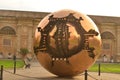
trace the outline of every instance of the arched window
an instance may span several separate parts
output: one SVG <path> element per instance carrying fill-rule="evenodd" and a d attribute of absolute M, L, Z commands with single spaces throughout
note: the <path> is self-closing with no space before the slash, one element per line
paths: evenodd
<path fill-rule="evenodd" d="M 0 34 L 11 35 L 15 35 L 16 33 L 14 29 L 8 26 L 6 26 L 1 29 L 0 30 Z"/>
<path fill-rule="evenodd" d="M 101 34 L 101 38 L 104 39 L 114 39 L 114 35 L 110 32 L 106 31 L 108 32 L 104 32 Z"/>
<path fill-rule="evenodd" d="M 110 32 L 106 31 L 108 32 L 104 32 L 101 34 L 101 38 L 105 40 L 106 38 L 107 40 L 110 39 L 110 40 L 115 39 L 114 35 Z M 103 49 L 110 49 L 111 44 L 107 41 L 106 43 L 106 40 L 103 44 Z"/>

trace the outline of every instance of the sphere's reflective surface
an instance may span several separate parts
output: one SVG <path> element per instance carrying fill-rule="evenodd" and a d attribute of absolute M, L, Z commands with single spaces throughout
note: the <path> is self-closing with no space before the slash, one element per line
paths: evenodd
<path fill-rule="evenodd" d="M 100 54 L 101 42 L 100 34 L 96 26 L 89 17 L 78 12 L 70 10 L 60 10 L 62 11 L 55 12 L 50 14 L 43 19 L 39 24 L 36 30 L 35 35 L 34 46 L 34 50 L 39 62 L 40 62 L 42 66 L 52 73 L 59 76 L 73 76 L 83 72 L 85 70 L 89 68 L 95 61 L 99 55 Z"/>

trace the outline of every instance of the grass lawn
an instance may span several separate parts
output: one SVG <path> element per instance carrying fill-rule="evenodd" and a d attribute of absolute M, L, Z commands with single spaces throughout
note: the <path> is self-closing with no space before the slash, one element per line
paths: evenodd
<path fill-rule="evenodd" d="M 102 63 L 100 64 L 101 66 L 100 70 L 101 68 L 101 72 L 106 72 L 115 73 L 119 73 L 120 75 L 120 63 Z M 0 66 L 3 65 L 5 69 L 6 68 L 14 68 L 14 61 L 10 59 L 3 59 L 1 60 L 0 58 Z M 87 70 L 93 72 L 98 72 L 98 63 L 96 63 Z M 23 60 L 16 60 L 16 66 L 17 68 L 21 68 L 25 65 L 24 64 Z"/>
<path fill-rule="evenodd" d="M 11 59 L 3 59 L 1 60 L 0 58 L 0 66 L 3 65 L 5 69 L 6 68 L 14 68 L 14 61 Z M 16 66 L 17 68 L 21 68 L 25 65 L 24 64 L 23 60 L 16 60 Z"/>
<path fill-rule="evenodd" d="M 102 63 L 100 64 L 101 68 L 100 67 L 101 71 L 101 72 L 105 72 L 116 73 L 120 73 L 120 63 Z M 88 69 L 88 71 L 90 71 L 97 72 L 98 70 L 98 63 L 95 63 L 93 66 Z"/>

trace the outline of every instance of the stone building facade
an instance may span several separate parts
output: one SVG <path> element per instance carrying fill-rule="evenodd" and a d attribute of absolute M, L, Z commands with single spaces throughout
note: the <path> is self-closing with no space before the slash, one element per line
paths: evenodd
<path fill-rule="evenodd" d="M 3 54 L 3 57 L 7 57 L 11 54 L 13 56 L 15 54 L 19 56 L 19 52 L 20 48 L 27 48 L 32 54 L 33 52 L 33 44 L 34 32 L 41 19 L 50 13 L 41 12 L 37 12 L 21 11 L 4 10 L 0 10 L 0 54 Z M 94 22 L 95 22 L 99 29 L 101 34 L 103 46 L 102 48 L 102 52 L 101 58 L 106 57 L 108 62 L 109 61 L 112 59 L 115 61 L 120 61 L 120 17 L 116 17 L 102 16 L 89 15 Z"/>

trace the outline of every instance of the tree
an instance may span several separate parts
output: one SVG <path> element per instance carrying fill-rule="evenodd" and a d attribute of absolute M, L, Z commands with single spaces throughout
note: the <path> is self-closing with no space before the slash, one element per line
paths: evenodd
<path fill-rule="evenodd" d="M 24 58 L 29 52 L 30 51 L 26 48 L 20 48 L 20 53 Z"/>

